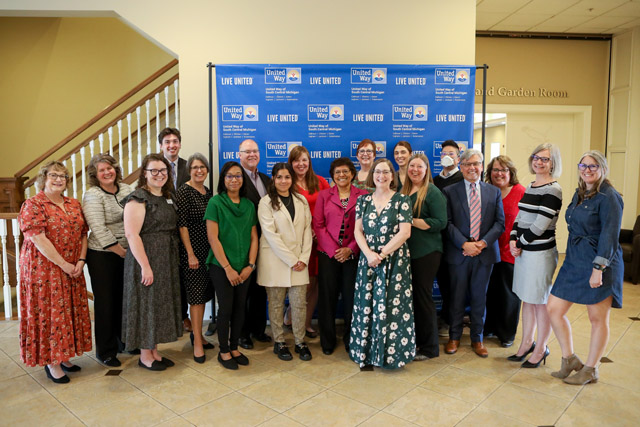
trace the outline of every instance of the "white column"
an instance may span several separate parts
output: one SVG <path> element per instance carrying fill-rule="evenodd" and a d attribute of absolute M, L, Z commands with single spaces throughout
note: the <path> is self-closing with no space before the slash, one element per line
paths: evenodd
<path fill-rule="evenodd" d="M 7 220 L 3 219 L 0 219 L 0 236 L 2 247 L 2 258 L 3 280 L 3 288 L 4 304 L 5 318 L 10 319 L 12 315 L 12 302 L 11 287 L 9 281 L 8 265 L 7 256 L 6 240 L 7 230 Z"/>
<path fill-rule="evenodd" d="M 17 299 L 18 317 L 21 318 L 20 311 L 20 289 L 21 285 L 20 276 L 20 262 L 19 264 L 18 259 L 20 252 L 20 230 L 17 218 L 12 220 L 12 232 L 14 239 L 14 244 L 16 256 L 16 260 L 15 264 L 16 270 L 16 293 Z"/>
<path fill-rule="evenodd" d="M 174 85 L 174 90 L 175 94 L 174 98 L 175 107 L 174 111 L 175 115 L 175 126 L 178 130 L 180 128 L 179 123 L 179 97 L 178 84 L 178 80 L 175 80 Z"/>

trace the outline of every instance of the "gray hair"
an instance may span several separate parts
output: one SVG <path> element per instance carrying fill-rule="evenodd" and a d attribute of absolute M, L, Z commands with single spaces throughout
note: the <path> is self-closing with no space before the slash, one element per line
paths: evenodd
<path fill-rule="evenodd" d="M 475 155 L 479 156 L 481 162 L 485 161 L 484 160 L 482 152 L 478 150 L 474 149 L 466 149 L 460 156 L 460 163 L 462 163 L 469 159 L 473 156 Z"/>
<path fill-rule="evenodd" d="M 600 167 L 601 172 L 601 176 L 597 183 L 593 186 L 598 192 L 601 185 L 607 178 L 609 174 L 609 170 L 608 163 L 605 156 L 601 152 L 597 150 L 591 150 L 586 152 L 582 155 L 580 159 L 580 164 L 586 156 L 592 157 Z M 581 183 L 582 179 L 579 168 L 577 169 L 578 173 L 578 182 Z"/>
<path fill-rule="evenodd" d="M 555 145 L 550 143 L 544 143 L 537 146 L 531 153 L 528 160 L 528 165 L 530 173 L 535 175 L 532 165 L 533 161 L 533 156 L 545 149 L 549 151 L 550 155 L 551 162 L 550 173 L 553 178 L 557 178 L 561 176 L 562 172 L 562 165 L 561 156 L 559 148 Z"/>
<path fill-rule="evenodd" d="M 203 163 L 206 167 L 208 172 L 210 172 L 210 166 L 208 161 L 206 157 L 202 154 L 198 152 L 196 152 L 189 157 L 187 161 L 187 170 L 190 171 L 191 169 L 192 163 L 196 160 L 197 160 Z"/>

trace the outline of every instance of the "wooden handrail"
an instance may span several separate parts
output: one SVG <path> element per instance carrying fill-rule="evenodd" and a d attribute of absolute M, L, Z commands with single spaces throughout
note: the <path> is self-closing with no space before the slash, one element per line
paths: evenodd
<path fill-rule="evenodd" d="M 19 215 L 18 211 L 14 213 L 0 213 L 0 220 L 2 219 L 9 220 L 16 219 Z"/>
<path fill-rule="evenodd" d="M 21 177 L 40 163 L 45 159 L 57 151 L 74 138 L 79 135 L 92 125 L 105 116 L 156 79 L 178 64 L 178 60 L 174 59 L 154 73 L 142 82 L 118 99 L 113 103 L 106 107 L 99 113 L 58 143 L 13 175 L 16 177 Z"/>

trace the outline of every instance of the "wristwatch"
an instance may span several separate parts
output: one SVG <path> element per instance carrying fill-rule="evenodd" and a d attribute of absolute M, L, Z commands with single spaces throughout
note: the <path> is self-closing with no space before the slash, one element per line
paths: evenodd
<path fill-rule="evenodd" d="M 603 265 L 595 263 L 593 263 L 593 268 L 597 270 L 603 271 L 604 272 L 607 267 Z"/>
<path fill-rule="evenodd" d="M 256 265 L 252 263 L 251 263 L 247 266 L 251 267 L 252 271 L 256 269 Z"/>

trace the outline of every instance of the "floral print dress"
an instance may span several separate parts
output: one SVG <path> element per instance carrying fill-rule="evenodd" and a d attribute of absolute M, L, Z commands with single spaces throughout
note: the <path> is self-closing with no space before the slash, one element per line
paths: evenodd
<path fill-rule="evenodd" d="M 364 252 L 360 254 L 354 294 L 354 304 L 350 335 L 349 354 L 350 358 L 361 366 L 372 365 L 388 369 L 400 368 L 414 359 L 416 351 L 409 248 L 406 242 L 374 268 L 370 268 Z M 364 234 L 369 248 L 378 253 L 399 231 L 400 223 L 412 223 L 412 215 L 409 197 L 396 192 L 378 216 L 371 194 L 360 196 L 356 206 L 356 219 L 362 219 Z"/>
<path fill-rule="evenodd" d="M 68 262 L 75 265 L 79 261 L 82 244 L 82 239 L 88 231 L 80 203 L 75 199 L 64 197 L 64 211 L 49 200 L 43 191 L 23 203 L 19 218 L 20 228 L 24 235 L 24 241 L 20 256 L 20 332 L 19 336 L 21 359 L 28 366 L 58 364 L 92 349 L 91 329 L 86 286 L 84 275 L 74 278 L 63 272 L 61 268 L 50 261 L 37 249 L 30 237 L 44 233 L 61 256 Z"/>

